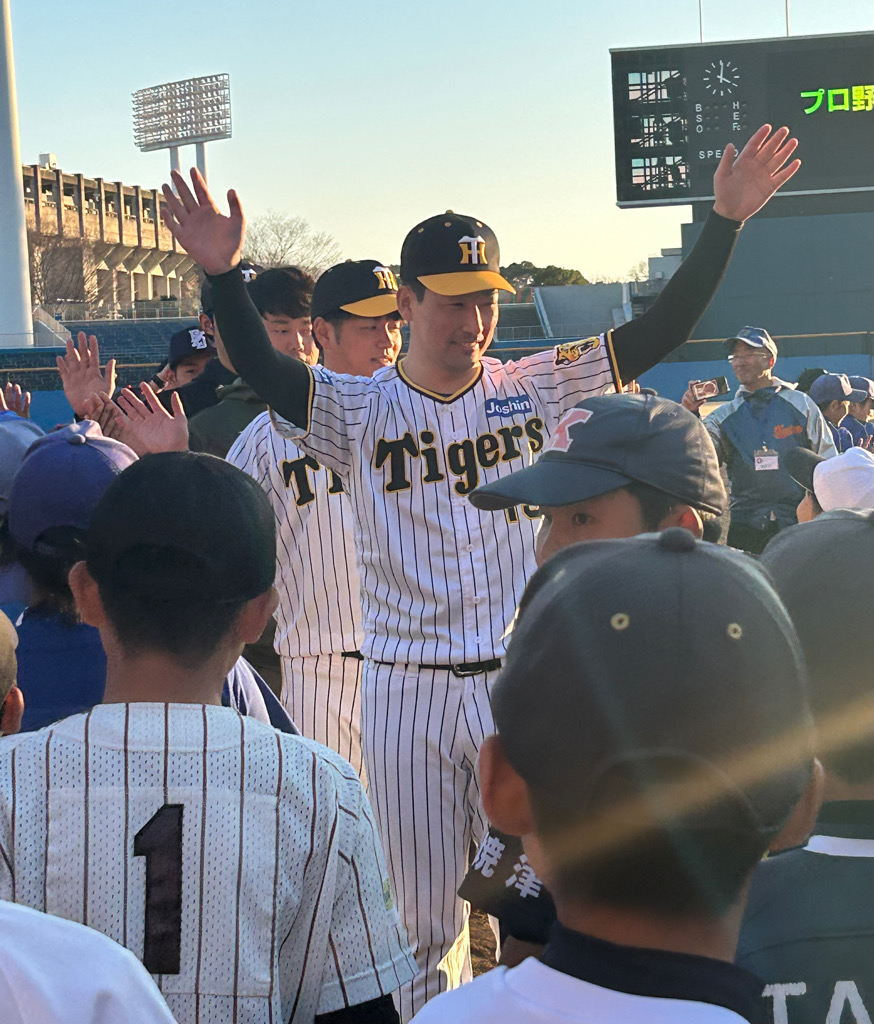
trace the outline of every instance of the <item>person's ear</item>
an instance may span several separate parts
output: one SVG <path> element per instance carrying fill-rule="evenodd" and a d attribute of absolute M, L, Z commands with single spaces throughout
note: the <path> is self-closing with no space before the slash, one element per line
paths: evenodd
<path fill-rule="evenodd" d="M 0 709 L 0 735 L 12 735 L 18 733 L 20 729 L 24 710 L 24 698 L 22 692 L 17 686 L 13 685 Z"/>
<path fill-rule="evenodd" d="M 811 778 L 789 819 L 780 832 L 770 842 L 768 852 L 773 853 L 803 845 L 812 833 L 822 803 L 824 783 L 824 770 L 818 759 L 814 759 L 813 769 Z"/>
<path fill-rule="evenodd" d="M 479 753 L 478 768 L 483 806 L 489 821 L 497 830 L 515 836 L 522 836 L 535 832 L 535 826 L 527 786 L 506 758 L 500 736 L 492 735 L 484 740 Z"/>
<path fill-rule="evenodd" d="M 658 526 L 658 532 L 674 526 L 682 528 L 693 534 L 696 539 L 703 539 L 703 523 L 698 510 L 688 505 L 682 504 L 673 507 Z"/>
<path fill-rule="evenodd" d="M 237 631 L 239 641 L 245 644 L 255 643 L 261 636 L 267 624 L 278 606 L 278 595 L 275 587 L 271 586 L 268 590 L 247 602 L 243 607 L 238 622 Z"/>
<path fill-rule="evenodd" d="M 323 351 L 329 348 L 335 348 L 339 344 L 338 333 L 333 325 L 321 317 L 317 317 L 312 324 L 312 334 L 316 341 Z"/>
<path fill-rule="evenodd" d="M 106 614 L 100 597 L 98 585 L 90 574 L 84 561 L 80 561 L 74 564 L 69 574 L 68 583 L 73 596 L 78 614 L 84 623 L 98 628 L 102 627 L 106 622 Z"/>
<path fill-rule="evenodd" d="M 415 308 L 419 304 L 412 289 L 406 285 L 401 285 L 398 292 L 397 297 L 398 311 L 402 319 L 409 322 L 413 319 L 413 312 Z"/>

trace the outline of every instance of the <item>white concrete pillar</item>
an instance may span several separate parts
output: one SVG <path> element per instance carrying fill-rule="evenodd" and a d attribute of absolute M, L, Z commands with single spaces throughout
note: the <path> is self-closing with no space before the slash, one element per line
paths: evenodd
<path fill-rule="evenodd" d="M 34 344 L 26 226 L 19 139 L 10 6 L 9 0 L 0 0 L 2 7 L 0 14 L 0 237 L 4 241 L 0 248 L 0 348 L 15 348 Z M 40 202 L 41 196 L 35 195 L 35 202 Z"/>

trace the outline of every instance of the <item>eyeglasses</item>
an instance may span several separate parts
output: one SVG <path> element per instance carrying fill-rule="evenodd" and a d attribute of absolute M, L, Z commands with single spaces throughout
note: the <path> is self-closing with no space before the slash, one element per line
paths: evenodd
<path fill-rule="evenodd" d="M 758 353 L 754 353 L 732 354 L 727 357 L 729 362 L 745 361 L 757 358 L 770 358 L 769 354 L 762 352 Z"/>

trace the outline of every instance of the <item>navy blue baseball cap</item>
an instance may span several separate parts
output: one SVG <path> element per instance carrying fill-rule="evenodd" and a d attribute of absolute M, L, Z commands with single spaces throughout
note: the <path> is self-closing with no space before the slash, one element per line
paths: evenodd
<path fill-rule="evenodd" d="M 867 390 L 855 390 L 846 374 L 837 374 L 827 372 L 815 380 L 810 386 L 808 394 L 812 401 L 818 404 L 828 403 L 835 400 L 839 401 L 862 402 L 868 397 Z"/>
<path fill-rule="evenodd" d="M 15 542 L 28 550 L 52 554 L 52 545 L 43 539 L 45 532 L 62 526 L 86 531 L 89 527 L 94 510 L 106 490 L 126 468 L 136 462 L 138 457 L 129 447 L 102 434 L 97 423 L 85 420 L 39 438 L 31 445 L 13 481 L 9 501 L 9 530 Z"/>
<path fill-rule="evenodd" d="M 850 375 L 848 379 L 853 389 L 865 393 L 867 398 L 874 399 L 874 380 L 863 376 Z"/>
<path fill-rule="evenodd" d="M 205 354 L 209 356 L 214 355 L 216 350 L 205 333 L 197 323 L 178 331 L 171 336 L 167 361 L 170 369 L 174 369 L 184 360 L 192 356 Z"/>
<path fill-rule="evenodd" d="M 745 326 L 734 336 L 725 340 L 724 344 L 729 355 L 738 341 L 743 342 L 749 346 L 767 351 L 776 359 L 778 354 L 776 344 L 767 331 L 763 328 Z"/>
<path fill-rule="evenodd" d="M 564 548 L 537 570 L 527 585 L 501 673 L 492 691 L 491 706 L 506 758 L 544 804 L 578 818 L 600 812 L 618 779 L 630 787 L 628 799 L 641 800 L 650 817 L 665 826 L 728 829 L 765 840 L 779 833 L 811 777 L 813 763 L 811 718 L 805 691 L 806 674 L 800 644 L 788 614 L 763 570 L 745 554 L 694 539 L 686 529 L 675 528 L 623 540 L 592 541 Z"/>
<path fill-rule="evenodd" d="M 563 416 L 536 463 L 474 490 L 469 498 L 477 508 L 493 511 L 521 504 L 536 506 L 563 506 L 586 500 L 636 481 L 656 488 L 699 510 L 721 514 L 727 502 L 715 448 L 702 421 L 676 402 L 653 395 L 621 393 L 587 398 Z"/>

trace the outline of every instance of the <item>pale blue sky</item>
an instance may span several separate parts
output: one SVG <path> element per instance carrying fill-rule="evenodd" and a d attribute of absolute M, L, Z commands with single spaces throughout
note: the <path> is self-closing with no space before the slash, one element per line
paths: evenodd
<path fill-rule="evenodd" d="M 208 146 L 210 186 L 219 193 L 236 186 L 250 217 L 271 207 L 299 215 L 338 238 L 345 256 L 397 262 L 402 236 L 416 221 L 448 208 L 484 219 L 497 231 L 505 264 L 520 259 L 577 267 L 587 274 L 621 274 L 646 255 L 680 243 L 679 224 L 690 219 L 689 209 L 619 210 L 615 207 L 609 48 L 698 42 L 698 0 L 431 0 L 314 0 L 154 0 L 146 5 L 125 0 L 90 0 L 86 6 L 64 0 L 11 0 L 23 161 L 32 162 L 44 151 L 55 152 L 64 170 L 151 187 L 167 179 L 168 153 L 141 154 L 132 143 L 131 93 L 139 88 L 187 77 L 224 72 L 231 74 L 234 138 Z M 785 36 L 784 0 L 704 1 L 704 41 Z M 868 30 L 874 27 L 871 0 L 792 0 L 789 18 L 793 35 Z M 181 152 L 188 165 L 195 159 L 192 147 Z"/>

